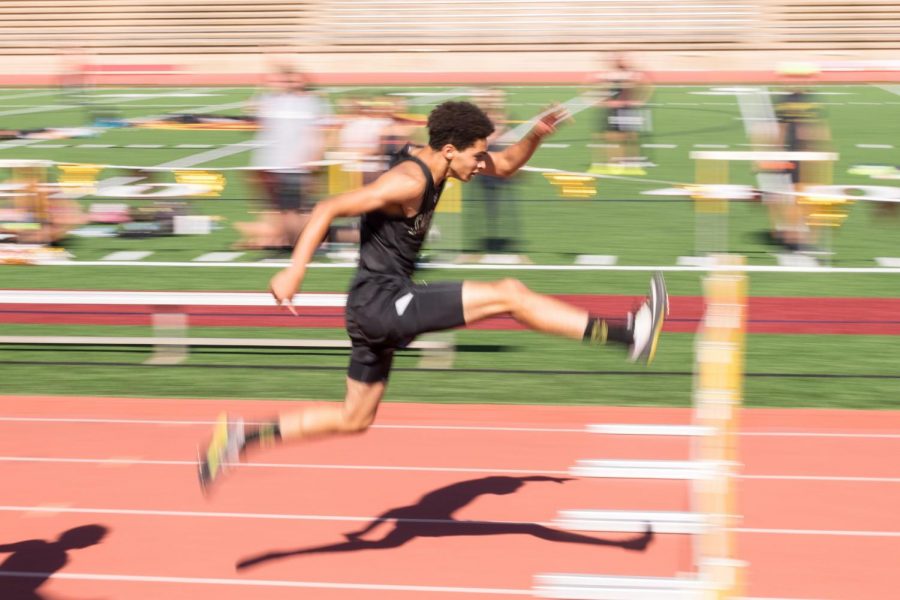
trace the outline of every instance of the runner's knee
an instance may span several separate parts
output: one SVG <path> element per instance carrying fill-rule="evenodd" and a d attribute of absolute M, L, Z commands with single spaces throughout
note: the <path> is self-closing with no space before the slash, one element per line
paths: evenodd
<path fill-rule="evenodd" d="M 515 312 L 522 304 L 530 291 L 522 282 L 517 279 L 511 278 L 506 278 L 499 281 L 498 284 L 505 301 L 508 305 L 510 312 Z"/>
<path fill-rule="evenodd" d="M 363 410 L 359 409 L 345 409 L 342 417 L 341 429 L 343 433 L 362 433 L 368 430 L 374 421 L 375 417 L 374 411 Z"/>

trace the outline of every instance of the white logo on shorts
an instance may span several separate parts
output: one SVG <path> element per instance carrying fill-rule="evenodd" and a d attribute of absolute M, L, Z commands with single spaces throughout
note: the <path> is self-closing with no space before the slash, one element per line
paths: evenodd
<path fill-rule="evenodd" d="M 395 302 L 395 306 L 398 316 L 402 316 L 413 298 L 413 294 L 410 292 L 399 298 Z"/>

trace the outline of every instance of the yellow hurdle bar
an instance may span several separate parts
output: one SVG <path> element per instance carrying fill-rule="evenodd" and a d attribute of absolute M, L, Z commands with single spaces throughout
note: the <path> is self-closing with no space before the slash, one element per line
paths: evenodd
<path fill-rule="evenodd" d="M 736 554 L 734 528 L 739 521 L 736 491 L 736 477 L 739 466 L 738 431 L 742 402 L 747 311 L 747 276 L 741 272 L 715 271 L 706 277 L 703 283 L 706 310 L 697 335 L 694 392 L 694 424 L 711 430 L 713 434 L 695 439 L 695 460 L 720 462 L 723 466 L 720 476 L 692 482 L 697 513 L 708 515 L 710 527 L 697 540 L 698 567 L 716 560 L 733 560 Z M 741 596 L 743 576 L 738 578 L 736 569 L 713 569 L 708 573 L 723 576 L 723 580 L 716 579 L 716 594 L 710 597 L 717 600 Z M 743 265 L 743 258 L 730 255 L 713 256 L 719 267 Z"/>

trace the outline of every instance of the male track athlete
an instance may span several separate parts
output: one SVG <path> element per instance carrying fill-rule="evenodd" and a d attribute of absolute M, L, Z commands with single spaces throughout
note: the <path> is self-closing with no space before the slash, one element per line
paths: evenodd
<path fill-rule="evenodd" d="M 318 405 L 282 415 L 263 425 L 246 427 L 240 418 L 229 422 L 223 415 L 215 427 L 212 440 L 200 463 L 200 481 L 205 488 L 214 481 L 228 464 L 238 460 L 246 449 L 272 443 L 326 435 L 361 433 L 373 423 L 379 403 L 385 392 L 395 349 L 404 347 L 419 334 L 467 325 L 500 314 L 507 314 L 531 329 L 596 344 L 616 342 L 628 348 L 631 360 L 650 363 L 669 307 L 663 276 L 653 275 L 649 295 L 636 311 L 614 321 L 590 314 L 585 310 L 534 292 L 515 279 L 486 282 L 473 281 L 415 284 L 411 278 L 437 203 L 448 176 L 467 182 L 478 173 L 508 178 L 527 162 L 543 140 L 567 116 L 563 110 L 548 111 L 522 140 L 498 152 L 488 152 L 486 140 L 495 128 L 482 110 L 467 102 L 445 102 L 432 111 L 428 120 L 429 144 L 422 148 L 405 148 L 397 155 L 394 166 L 369 185 L 318 203 L 294 249 L 291 265 L 272 277 L 270 290 L 277 302 L 296 314 L 290 300 L 303 282 L 307 265 L 335 218 L 361 216 L 361 239 L 359 265 L 346 301 L 346 326 L 352 345 L 344 403 Z"/>

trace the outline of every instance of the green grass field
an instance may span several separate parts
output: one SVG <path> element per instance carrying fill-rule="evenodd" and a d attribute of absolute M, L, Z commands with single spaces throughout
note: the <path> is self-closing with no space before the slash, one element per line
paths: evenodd
<path fill-rule="evenodd" d="M 706 95 L 710 87 L 658 87 L 653 98 L 653 133 L 644 142 L 675 147 L 646 149 L 655 164 L 644 177 L 599 181 L 597 198 L 585 200 L 562 199 L 540 173 L 522 173 L 513 180 L 503 214 L 521 252 L 539 265 L 571 265 L 580 254 L 615 255 L 619 265 L 672 265 L 695 249 L 695 215 L 689 199 L 660 199 L 640 192 L 694 180 L 694 165 L 688 154 L 706 144 L 746 150 L 748 141 L 735 95 Z M 691 401 L 692 335 L 667 334 L 657 361 L 649 370 L 629 366 L 618 351 L 596 351 L 525 332 L 457 332 L 457 342 L 466 346 L 450 371 L 416 370 L 414 355 L 399 357 L 388 397 L 397 401 L 474 402 L 537 402 L 686 405 Z M 142 366 L 147 350 L 0 348 L 0 393 L 57 393 L 269 398 L 341 398 L 346 357 L 342 352 L 298 353 L 195 351 L 185 364 L 174 367 Z M 900 352 L 891 336 L 753 335 L 748 338 L 746 401 L 750 405 L 900 408 Z M 75 266 L 0 266 L 0 289 L 264 290 L 275 268 Z M 210 151 L 176 147 L 187 144 L 221 147 L 253 139 L 250 131 L 178 131 L 128 128 L 104 130 L 96 136 L 0 147 L 0 159 L 44 159 L 112 165 L 155 166 Z M 834 183 L 871 186 L 871 179 L 846 173 L 856 164 L 898 164 L 894 126 L 900 98 L 890 86 L 820 87 L 840 160 L 834 168 Z M 211 235 L 144 238 L 73 238 L 67 248 L 77 261 L 94 261 L 118 250 L 152 251 L 145 261 L 189 262 L 203 253 L 228 250 L 238 237 L 231 224 L 249 219 L 258 206 L 242 171 L 226 171 L 227 185 L 221 198 L 191 200 L 193 212 L 218 216 L 218 227 Z M 254 90 L 241 88 L 165 89 L 111 89 L 93 90 L 93 102 L 125 118 L 202 110 L 218 114 L 238 114 Z M 773 296 L 857 296 L 896 297 L 900 291 L 900 274 L 755 273 L 750 276 L 751 294 Z M 877 218 L 870 203 L 855 202 L 844 225 L 833 234 L 834 267 L 874 267 L 876 257 L 900 256 L 900 218 Z M 512 274 L 542 293 L 642 294 L 647 273 L 611 271 L 517 271 Z M 69 101 L 56 95 L 25 96 L 38 90 L 0 89 L 0 129 L 83 126 L 84 112 L 78 108 L 53 108 Z M 589 108 L 548 141 L 564 147 L 543 147 L 530 162 L 534 166 L 584 172 L 592 162 L 596 111 Z M 777 265 L 775 252 L 759 235 L 768 227 L 764 209 L 756 203 L 734 203 L 728 218 L 728 250 L 746 255 L 749 265 Z M 441 214 L 436 223 L 444 236 L 429 248 L 434 255 L 471 248 L 483 233 L 484 210 L 475 185 L 465 188 L 462 214 Z M 560 87 L 516 87 L 507 89 L 511 119 L 523 120 L 553 101 L 568 101 L 583 90 Z M 344 268 L 311 269 L 304 291 L 343 291 L 352 272 Z M 419 277 L 429 280 L 468 278 L 489 279 L 511 275 L 505 271 L 423 269 Z M 666 275 L 672 295 L 699 295 L 701 274 L 676 272 Z M 210 169 L 247 166 L 250 154 L 246 150 L 195 166 Z M 292 335 L 290 329 L 202 331 L 202 335 Z M 731 182 L 752 184 L 754 178 L 747 164 L 733 164 Z M 442 88 L 382 88 L 365 93 L 442 92 Z M 51 327 L 3 325 L 3 332 L 46 333 Z M 249 251 L 235 262 L 254 263 L 271 255 Z M 429 112 L 428 96 L 411 96 L 419 113 Z M 332 99 L 364 90 L 327 89 Z M 86 328 L 53 326 L 52 330 L 83 334 Z M 110 167 L 101 173 L 101 179 L 124 174 Z M 478 346 L 503 346 L 507 351 L 479 351 Z M 162 148 L 128 148 L 153 143 Z M 85 208 L 97 198 L 81 198 Z"/>

